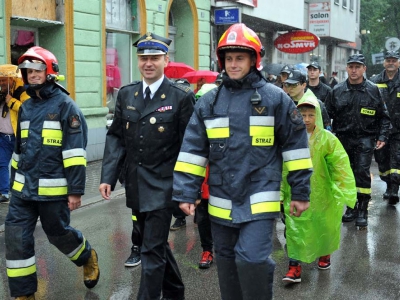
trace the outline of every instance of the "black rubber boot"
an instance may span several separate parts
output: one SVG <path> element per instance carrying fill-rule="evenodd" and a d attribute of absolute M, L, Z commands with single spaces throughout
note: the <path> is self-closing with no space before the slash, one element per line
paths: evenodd
<path fill-rule="evenodd" d="M 387 182 L 387 188 L 383 195 L 383 200 L 388 200 L 391 193 L 391 183 L 389 182 Z"/>
<path fill-rule="evenodd" d="M 236 260 L 237 269 L 238 271 L 241 288 L 242 290 L 243 300 L 271 300 L 273 295 L 272 290 L 274 267 L 272 267 L 267 263 L 251 263 L 241 260 Z"/>
<path fill-rule="evenodd" d="M 399 189 L 399 185 L 397 184 L 392 183 L 391 185 L 390 194 L 388 200 L 388 204 L 391 205 L 397 205 L 395 204 L 399 203 L 399 198 L 398 193 Z"/>
<path fill-rule="evenodd" d="M 357 207 L 358 203 L 356 203 L 353 209 L 349 207 L 348 206 L 345 213 L 342 217 L 342 222 L 350 222 L 354 221 L 357 217 Z"/>
<path fill-rule="evenodd" d="M 228 259 L 217 256 L 216 260 L 220 291 L 222 300 L 242 300 L 242 292 L 239 279 L 235 260 Z"/>
<path fill-rule="evenodd" d="M 361 199 L 363 200 L 358 200 L 358 215 L 356 220 L 355 225 L 361 227 L 367 227 L 368 225 L 368 204 L 370 200 L 371 199 Z"/>

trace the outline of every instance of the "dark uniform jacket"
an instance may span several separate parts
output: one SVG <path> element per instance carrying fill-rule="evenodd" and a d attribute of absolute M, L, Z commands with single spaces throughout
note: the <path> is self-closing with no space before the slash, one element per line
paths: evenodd
<path fill-rule="evenodd" d="M 125 182 L 127 206 L 142 212 L 158 210 L 166 207 L 171 203 L 173 169 L 178 155 L 186 126 L 193 111 L 194 95 L 189 87 L 174 83 L 165 77 L 163 82 L 147 106 L 145 106 L 143 96 L 143 82 L 134 82 L 121 88 L 118 94 L 113 122 L 107 134 L 102 168 L 101 183 L 108 183 L 114 188 L 121 171 Z"/>
<path fill-rule="evenodd" d="M 336 85 L 330 94 L 325 103 L 328 113 L 333 120 L 332 124 L 333 130 L 337 135 L 350 135 L 356 138 L 363 137 L 372 137 L 382 141 L 386 142 L 389 135 L 391 125 L 389 115 L 386 106 L 376 85 L 368 80 L 364 80 L 360 85 L 352 85 L 346 80 Z"/>
<path fill-rule="evenodd" d="M 288 180 L 292 188 L 292 199 L 309 201 L 309 179 L 311 175 L 311 162 L 307 137 L 303 120 L 292 100 L 279 88 L 265 81 L 255 71 L 240 81 L 232 81 L 225 74 L 223 84 L 217 89 L 213 89 L 201 97 L 196 104 L 195 110 L 186 130 L 185 136 L 174 172 L 174 190 L 173 201 L 194 203 L 198 192 L 206 174 L 206 167 L 209 162 L 209 213 L 213 221 L 229 226 L 254 220 L 279 217 L 280 205 L 280 183 L 282 179 L 282 167 L 284 162 L 289 171 Z M 250 103 L 255 91 L 261 96 L 258 103 Z"/>
<path fill-rule="evenodd" d="M 399 70 L 391 81 L 386 76 L 386 72 L 384 69 L 381 73 L 371 78 L 371 82 L 375 82 L 381 92 L 383 100 L 386 104 L 391 120 L 392 125 L 391 134 L 400 137 L 400 74 Z"/>
<path fill-rule="evenodd" d="M 309 88 L 314 94 L 317 98 L 323 102 L 325 102 L 326 97 L 330 94 L 329 93 L 332 89 L 327 85 L 321 82 L 321 80 L 320 80 L 318 85 L 316 86 L 310 86 L 308 80 L 307 83 L 307 88 Z"/>
<path fill-rule="evenodd" d="M 54 84 L 47 84 L 40 91 L 41 99 L 37 97 L 35 91 L 28 88 L 27 92 L 31 98 L 23 103 L 19 111 L 15 148 L 12 158 L 12 194 L 26 200 L 43 201 L 66 200 L 68 195 L 84 195 L 86 172 L 86 161 L 87 127 L 83 114 L 75 103 L 61 88 Z"/>

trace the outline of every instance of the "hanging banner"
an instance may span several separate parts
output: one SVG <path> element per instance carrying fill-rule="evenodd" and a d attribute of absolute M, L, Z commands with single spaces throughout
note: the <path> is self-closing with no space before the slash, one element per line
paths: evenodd
<path fill-rule="evenodd" d="M 325 36 L 330 36 L 330 13 L 331 15 L 330 6 L 330 2 L 322 2 L 320 3 L 309 3 L 309 26 L 308 30 L 312 33 L 320 37 Z"/>
<path fill-rule="evenodd" d="M 296 32 L 291 32 L 281 35 L 275 39 L 274 44 L 275 48 L 276 48 L 280 51 L 287 53 L 291 53 L 296 54 L 303 53 L 311 51 L 317 47 L 319 43 L 319 37 L 309 32 L 305 31 L 294 31 Z"/>

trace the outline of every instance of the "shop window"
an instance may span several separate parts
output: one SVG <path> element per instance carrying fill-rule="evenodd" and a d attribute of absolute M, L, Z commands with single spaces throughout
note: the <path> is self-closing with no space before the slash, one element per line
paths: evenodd
<path fill-rule="evenodd" d="M 18 62 L 18 58 L 24 53 L 31 47 L 38 44 L 38 29 L 34 28 L 11 26 L 11 32 L 10 30 L 11 35 L 10 39 L 11 49 L 11 63 L 17 66 Z"/>
<path fill-rule="evenodd" d="M 139 31 L 138 9 L 136 0 L 106 0 L 106 22 L 107 28 L 111 28 L 117 30 L 121 30 L 137 32 Z"/>
<path fill-rule="evenodd" d="M 123 86 L 132 81 L 132 66 L 135 62 L 132 62 L 132 44 L 139 36 L 139 27 L 138 8 L 136 0 L 106 0 L 106 80 L 107 102 L 107 106 L 111 112 L 113 112 L 118 91 Z"/>

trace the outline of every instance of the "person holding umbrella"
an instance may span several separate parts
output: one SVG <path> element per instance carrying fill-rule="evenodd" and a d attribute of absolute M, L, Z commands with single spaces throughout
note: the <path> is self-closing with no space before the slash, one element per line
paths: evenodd
<path fill-rule="evenodd" d="M 8 169 L 14 147 L 17 122 L 19 108 L 23 102 L 29 98 L 25 91 L 22 80 L 18 72 L 18 66 L 10 64 L 0 65 L 0 110 L 1 114 L 0 121 L 0 203 L 4 203 L 9 201 L 9 190 L 10 182 L 9 169 Z"/>

